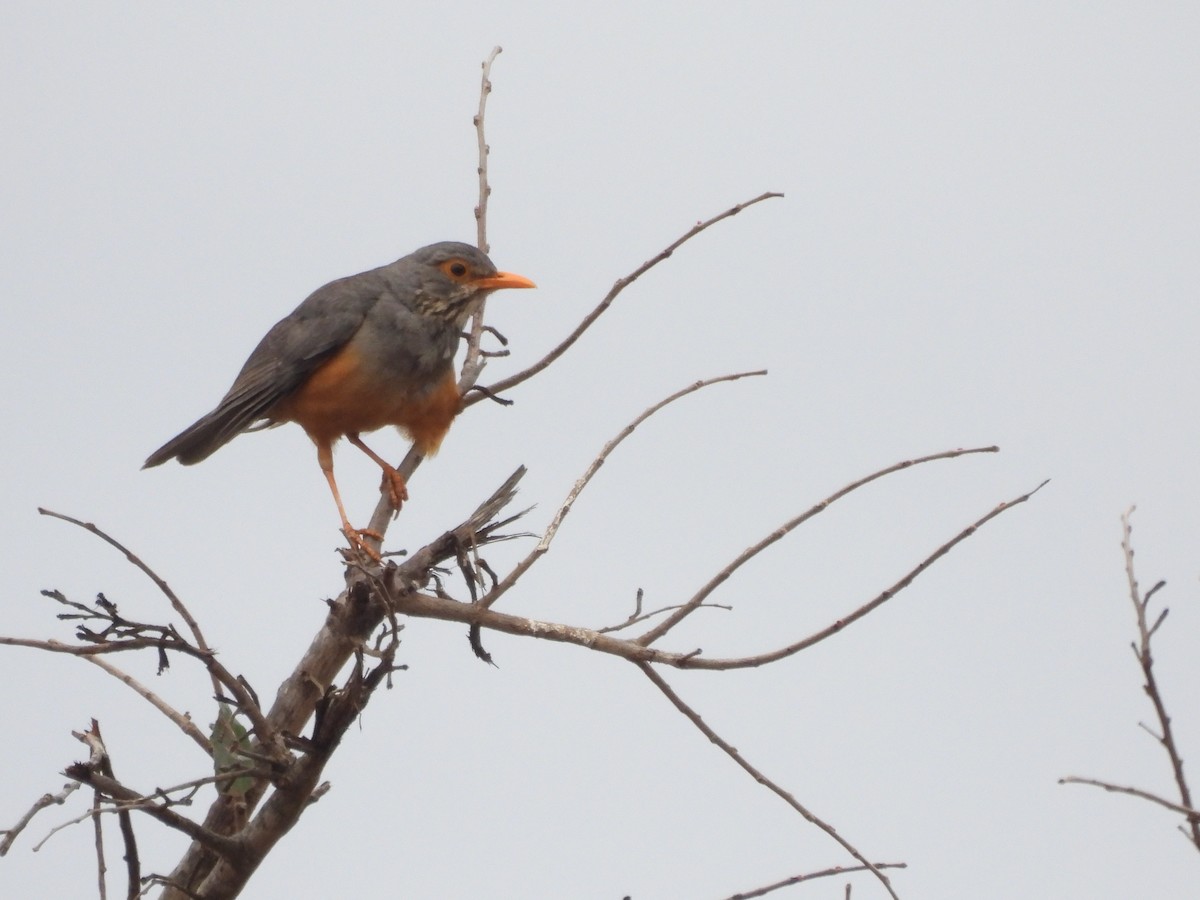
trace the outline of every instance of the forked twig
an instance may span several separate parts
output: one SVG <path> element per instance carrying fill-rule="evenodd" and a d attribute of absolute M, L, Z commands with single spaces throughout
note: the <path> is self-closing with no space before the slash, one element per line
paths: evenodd
<path fill-rule="evenodd" d="M 758 667 L 792 655 L 839 632 L 852 622 L 870 613 L 911 583 L 934 562 L 977 531 L 984 524 L 1027 500 L 1035 493 L 1036 489 L 1012 500 L 998 505 L 938 548 L 889 588 L 832 625 L 796 643 L 750 657 L 730 658 L 709 658 L 695 650 L 688 652 L 670 652 L 648 646 L 639 639 L 622 639 L 598 630 L 504 614 L 484 606 L 491 592 L 478 603 L 464 604 L 445 597 L 434 596 L 413 588 L 411 581 L 398 581 L 395 573 L 385 573 L 393 603 L 398 612 L 416 617 L 461 622 L 505 633 L 573 644 L 638 663 L 653 663 L 683 669 L 724 670 Z M 410 561 L 414 562 L 436 555 L 431 545 L 415 554 Z"/>
<path fill-rule="evenodd" d="M 743 565 L 771 545 L 784 537 L 801 524 L 822 512 L 835 502 L 867 484 L 900 470 L 933 461 L 950 459 L 969 454 L 998 452 L 999 448 L 995 446 L 977 448 L 952 450 L 904 461 L 881 469 L 847 485 L 784 524 L 744 551 L 728 565 L 711 578 L 681 609 L 655 627 L 638 638 L 639 643 L 649 645 L 664 635 L 701 605 L 713 591 Z M 986 518 L 975 524 L 972 529 L 983 523 Z M 1022 497 L 1012 503 L 1024 502 Z M 999 514 L 995 510 L 991 515 Z"/>
<path fill-rule="evenodd" d="M 165 581 L 135 554 L 121 543 L 98 527 L 93 523 L 83 521 L 42 507 L 38 507 L 39 514 L 59 519 L 75 525 L 95 535 L 124 554 L 127 560 L 152 580 L 184 621 L 194 637 L 197 647 L 206 652 L 210 651 L 197 622 L 185 605 Z M 214 681 L 214 691 L 219 689 Z"/>
<path fill-rule="evenodd" d="M 896 582 L 869 601 L 825 628 L 797 642 L 770 652 L 747 657 L 707 661 L 715 664 L 713 668 L 729 669 L 761 666 L 796 654 L 842 631 L 849 625 L 865 616 L 895 596 L 908 586 L 934 563 L 957 545 L 971 536 L 982 526 L 1002 513 L 1027 501 L 1048 482 L 1044 481 L 1035 488 L 1009 501 L 1001 503 L 937 548 Z"/>
<path fill-rule="evenodd" d="M 16 839 L 32 820 L 37 813 L 53 805 L 63 805 L 68 797 L 81 786 L 78 782 L 73 781 L 64 785 L 62 790 L 54 794 L 44 793 L 19 820 L 10 828 L 4 831 L 4 837 L 0 844 L 0 857 L 4 857 L 11 848 Z"/>
<path fill-rule="evenodd" d="M 1187 819 L 1187 829 L 1181 829 L 1196 848 L 1200 850 L 1200 812 L 1192 801 L 1190 788 L 1184 773 L 1183 760 L 1175 739 L 1169 714 L 1154 672 L 1152 638 L 1168 614 L 1166 607 L 1150 622 L 1149 605 L 1154 596 L 1166 585 L 1161 580 L 1143 594 L 1135 575 L 1131 517 L 1136 507 L 1131 507 L 1121 516 L 1122 532 L 1121 543 L 1130 598 L 1134 607 L 1138 631 L 1138 639 L 1132 646 L 1144 679 L 1143 689 L 1153 705 L 1160 729 L 1156 735 L 1150 728 L 1145 728 L 1163 748 L 1168 756 L 1180 801 L 1177 803 L 1143 790 L 1093 779 L 1071 776 L 1060 779 L 1059 784 L 1077 783 L 1101 787 L 1107 791 L 1123 793 L 1142 798 L 1184 815 Z"/>

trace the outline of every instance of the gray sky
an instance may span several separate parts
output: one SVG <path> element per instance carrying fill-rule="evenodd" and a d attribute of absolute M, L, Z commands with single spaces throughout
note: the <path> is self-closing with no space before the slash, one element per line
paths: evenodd
<path fill-rule="evenodd" d="M 165 619 L 165 602 L 120 557 L 83 532 L 35 515 L 39 504 L 96 522 L 139 552 L 188 602 L 226 663 L 267 698 L 310 640 L 339 581 L 337 518 L 307 438 L 294 426 L 240 438 L 200 467 L 138 471 L 145 455 L 216 403 L 259 336 L 317 286 L 441 239 L 472 240 L 478 63 L 499 42 L 490 110 L 492 259 L 537 281 L 541 290 L 497 295 L 489 310 L 514 352 L 487 369 L 485 383 L 533 361 L 568 332 L 614 282 L 693 224 L 768 189 L 787 193 L 707 232 L 633 287 L 564 360 L 513 394 L 515 406 L 476 405 L 418 474 L 388 547 L 414 546 L 458 521 L 522 462 L 530 528 L 539 531 L 600 446 L 647 405 L 698 378 L 765 366 L 770 377 L 714 387 L 668 409 L 621 447 L 579 502 L 548 556 L 500 606 L 505 612 L 595 627 L 623 619 L 641 586 L 651 607 L 680 602 L 749 543 L 849 481 L 894 461 L 954 447 L 998 443 L 1004 452 L 908 470 L 847 499 L 757 559 L 713 598 L 735 608 L 700 615 L 669 644 L 721 656 L 765 650 L 813 632 L 862 603 L 994 504 L 1053 479 L 1033 500 L 989 524 L 876 614 L 796 659 L 742 674 L 665 673 L 729 741 L 875 860 L 908 862 L 894 882 L 902 898 L 1195 897 L 1195 859 L 1166 811 L 1055 780 L 1076 773 L 1168 792 L 1166 758 L 1136 723 L 1151 717 L 1128 646 L 1134 630 L 1119 551 L 1119 514 L 1132 503 L 1142 584 L 1165 578 L 1171 614 L 1158 641 L 1159 674 L 1189 763 L 1200 749 L 1197 364 L 1199 16 L 1190 4 L 746 4 L 441 4 L 196 6 L 11 3 L 0 62 L 5 400 L 2 634 L 67 637 L 38 591 L 53 586 L 84 602 L 102 590 L 132 618 Z M 478 897 L 713 898 L 849 859 L 708 744 L 632 667 L 573 648 L 487 636 L 498 670 L 474 661 L 458 625 L 411 623 L 395 690 L 378 696 L 327 772 L 334 788 L 270 857 L 245 896 Z M 0 825 L 10 824 L 85 751 L 68 733 L 99 717 L 120 775 L 144 790 L 205 774 L 201 754 L 123 686 L 79 661 L 12 649 L 0 653 L 8 731 Z M 0 867 L 4 896 L 87 896 L 94 883 L 90 827 L 74 827 L 30 853 L 48 827 L 83 810 L 45 812 Z M 204 725 L 214 716 L 205 681 L 182 660 L 158 679 L 148 659 L 129 668 Z M 367 519 L 379 472 L 352 449 L 337 457 L 351 518 Z M 144 868 L 169 870 L 183 843 L 142 822 Z M 487 554 L 499 571 L 527 549 L 509 545 Z M 785 896 L 842 897 L 831 880 Z M 372 443 L 399 459 L 402 441 L 385 433 Z M 854 897 L 883 897 L 879 885 L 857 878 Z"/>

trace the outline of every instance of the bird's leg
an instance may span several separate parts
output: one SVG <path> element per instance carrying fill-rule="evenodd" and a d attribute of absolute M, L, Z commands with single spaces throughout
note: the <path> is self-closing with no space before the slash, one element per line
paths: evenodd
<path fill-rule="evenodd" d="M 381 483 L 381 491 L 386 491 L 393 510 L 399 511 L 403 502 L 408 499 L 408 495 L 405 479 L 397 470 L 367 446 L 356 432 L 347 435 L 347 439 L 366 454 L 382 469 L 383 475 Z"/>
<path fill-rule="evenodd" d="M 376 563 L 381 562 L 381 556 L 378 550 L 368 544 L 365 539 L 370 538 L 382 543 L 382 535 L 368 529 L 356 529 L 349 522 L 333 472 L 332 443 L 327 441 L 318 442 L 318 461 L 330 488 L 341 519 L 343 533 L 352 546 L 361 550 Z"/>

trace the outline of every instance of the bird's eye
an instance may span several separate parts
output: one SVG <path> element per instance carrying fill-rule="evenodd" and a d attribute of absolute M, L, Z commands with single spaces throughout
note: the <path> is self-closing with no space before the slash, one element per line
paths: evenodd
<path fill-rule="evenodd" d="M 467 267 L 464 263 L 455 261 L 449 266 L 449 270 L 452 275 L 456 277 L 461 277 L 465 275 L 467 271 Z"/>

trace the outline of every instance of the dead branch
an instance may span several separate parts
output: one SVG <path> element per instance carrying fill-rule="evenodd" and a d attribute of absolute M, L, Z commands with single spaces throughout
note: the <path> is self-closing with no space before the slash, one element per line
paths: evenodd
<path fill-rule="evenodd" d="M 44 640 L 0 636 L 0 645 L 17 646 L 82 657 L 122 681 L 169 718 L 211 755 L 211 746 L 205 736 L 197 730 L 188 717 L 180 713 L 139 682 L 118 668 L 96 658 L 102 655 L 152 648 L 160 652 L 160 666 L 165 666 L 165 654 L 171 651 L 199 660 L 205 667 L 217 690 L 218 699 L 222 686 L 232 694 L 237 708 L 246 714 L 256 731 L 277 757 L 282 751 L 254 696 L 241 679 L 234 676 L 216 659 L 212 650 L 193 645 L 169 626 L 132 622 L 121 617 L 110 602 L 95 611 L 68 599 L 58 591 L 42 591 L 45 595 L 71 608 L 83 610 L 76 618 L 98 619 L 108 624 L 100 633 L 79 626 L 77 633 L 82 643 L 71 644 L 52 639 Z M 85 529 L 111 544 L 122 546 L 97 527 L 89 523 Z M 56 513 L 46 513 L 71 522 L 78 521 Z M 146 636 L 147 631 L 158 636 Z"/>
<path fill-rule="evenodd" d="M 197 622 L 185 605 L 164 580 L 135 554 L 125 546 L 92 523 L 79 520 L 72 517 L 39 507 L 38 512 L 42 515 L 59 519 L 83 528 L 120 551 L 128 561 L 145 574 L 160 590 L 183 620 L 193 635 L 196 647 L 206 653 L 211 653 Z"/>
<path fill-rule="evenodd" d="M 945 555 L 958 544 L 970 537 L 983 525 L 1003 512 L 1027 501 L 1048 482 L 1044 481 L 1034 489 L 1012 500 L 1001 504 L 965 528 L 926 557 L 899 580 L 874 598 L 825 628 L 799 641 L 777 650 L 753 656 L 719 661 L 719 668 L 743 668 L 764 665 L 795 654 L 840 632 L 846 627 L 874 610 L 903 590 L 938 559 Z"/>
<path fill-rule="evenodd" d="M 1089 778 L 1074 776 L 1066 776 L 1058 780 L 1058 784 L 1078 784 L 1094 786 L 1109 792 L 1122 793 L 1140 798 L 1159 805 L 1174 812 L 1179 813 L 1190 819 L 1200 817 L 1200 811 L 1174 802 L 1160 796 L 1144 790 L 1129 786 L 1124 786 Z"/>
<path fill-rule="evenodd" d="M 704 221 L 698 223 L 661 251 L 625 276 L 618 279 L 610 290 L 599 303 L 560 344 L 531 366 L 487 387 L 488 393 L 497 395 L 528 380 L 548 367 L 573 346 L 588 328 L 606 311 L 621 292 L 648 271 L 667 259 L 681 246 L 713 225 L 765 200 L 784 197 L 780 192 L 765 192 L 754 198 L 740 203 Z M 481 399 L 481 394 L 465 399 L 465 406 L 473 405 Z"/>
<path fill-rule="evenodd" d="M 326 621 L 290 675 L 284 680 L 266 717 L 275 734 L 298 735 L 328 695 L 335 677 L 387 616 L 389 607 L 379 594 L 381 579 L 362 569 L 347 570 L 347 588 L 331 605 Z M 457 527 L 446 532 L 398 564 L 388 564 L 384 575 L 392 589 L 403 592 L 428 582 L 431 569 L 456 556 L 456 549 L 471 539 L 480 545 L 505 538 L 497 532 L 517 517 L 497 518 L 515 498 L 518 484 L 526 470 L 521 466 L 485 501 Z M 292 788 L 271 797 L 271 812 L 257 819 L 252 855 L 257 861 L 271 848 L 265 844 L 273 827 L 280 828 L 293 821 L 309 803 L 324 762 L 306 754 L 287 775 L 285 784 Z M 168 877 L 163 900 L 182 900 L 200 889 L 211 900 L 224 895 L 216 889 L 231 890 L 237 876 L 200 842 L 194 842 Z M 222 794 L 209 809 L 203 828 L 210 833 L 227 834 L 237 827 L 263 798 L 270 784 L 260 778 L 238 799 Z M 357 696 L 361 688 L 356 687 L 351 697 Z M 463 605 L 445 600 L 456 608 Z"/>
<path fill-rule="evenodd" d="M 10 828 L 2 832 L 4 837 L 0 844 L 0 857 L 6 855 L 11 848 L 16 839 L 29 824 L 37 813 L 53 805 L 63 805 L 69 796 L 80 787 L 80 783 L 74 781 L 64 785 L 62 790 L 55 794 L 46 793 L 42 795 L 20 819 Z"/>
<path fill-rule="evenodd" d="M 1165 608 L 1151 621 L 1149 607 L 1151 600 L 1166 584 L 1161 580 L 1143 594 L 1135 574 L 1131 518 L 1136 507 L 1131 507 L 1121 516 L 1122 536 L 1121 546 L 1124 558 L 1129 596 L 1134 608 L 1139 639 L 1131 645 L 1144 679 L 1143 689 L 1153 705 L 1159 726 L 1158 734 L 1142 726 L 1163 748 L 1168 757 L 1179 796 L 1178 803 L 1141 789 L 1119 786 L 1109 782 L 1071 776 L 1059 780 L 1060 784 L 1075 783 L 1086 784 L 1142 798 L 1184 815 L 1187 820 L 1187 828 L 1183 830 L 1192 844 L 1200 851 L 1200 814 L 1192 800 L 1189 785 L 1184 772 L 1183 761 L 1171 725 L 1171 721 L 1154 670 L 1152 639 L 1169 611 Z"/>
<path fill-rule="evenodd" d="M 668 652 L 647 645 L 641 638 L 621 639 L 603 631 L 503 614 L 480 603 L 462 603 L 450 598 L 421 592 L 409 573 L 402 575 L 399 567 L 385 571 L 378 582 L 384 589 L 388 606 L 405 615 L 459 622 L 509 634 L 572 644 L 619 657 L 635 663 L 653 663 L 681 669 L 724 670 L 758 667 L 788 657 L 843 630 L 846 626 L 871 612 L 910 584 L 935 561 L 1003 512 L 1025 502 L 1039 489 L 1034 490 L 999 505 L 942 545 L 888 589 L 825 629 L 788 646 L 750 657 L 716 658 L 703 656 L 699 650 Z"/>
<path fill-rule="evenodd" d="M 765 886 L 729 896 L 726 900 L 750 900 L 796 884 L 827 877 L 832 877 L 856 872 L 869 871 L 868 867 L 861 865 L 855 866 L 835 866 L 825 869 L 793 876 Z M 874 863 L 874 869 L 902 869 L 907 868 L 907 863 Z"/>
<path fill-rule="evenodd" d="M 100 792 L 109 800 L 116 801 L 115 812 L 123 810 L 136 810 L 141 811 L 165 825 L 184 834 L 212 851 L 225 857 L 240 859 L 243 854 L 243 844 L 241 840 L 214 833 L 170 809 L 168 803 L 155 801 L 153 797 L 144 795 L 97 771 L 89 763 L 76 763 L 66 769 L 64 775 Z"/>
<path fill-rule="evenodd" d="M 737 373 L 698 381 L 676 392 L 648 408 L 605 445 L 573 487 L 558 509 L 537 545 L 501 582 L 493 587 L 478 603 L 485 608 L 494 605 L 517 581 L 530 568 L 546 553 L 562 522 L 571 509 L 575 501 L 614 449 L 636 430 L 639 425 L 672 402 L 711 385 L 766 374 L 765 370 Z"/>
<path fill-rule="evenodd" d="M 258 703 L 240 679 L 236 678 L 224 668 L 208 645 L 197 622 L 181 599 L 153 569 L 123 544 L 93 523 L 85 522 L 54 511 L 39 507 L 38 512 L 43 515 L 62 520 L 88 531 L 118 550 L 156 585 L 184 621 L 193 636 L 195 647 L 178 635 L 178 643 L 165 648 L 187 653 L 202 661 L 208 670 L 215 695 L 220 696 L 222 685 L 232 694 L 238 706 L 251 720 L 254 726 L 266 741 L 274 744 L 274 736 L 270 734 Z M 169 631 L 174 635 L 174 629 L 164 629 Z"/>
<path fill-rule="evenodd" d="M 751 765 L 738 750 L 722 738 L 685 702 L 650 665 L 640 662 L 639 667 L 650 680 L 689 721 L 758 783 L 772 791 L 806 820 L 824 832 L 836 842 L 865 868 L 874 874 L 894 900 L 899 900 L 887 876 L 838 833 L 834 827 L 810 811 L 791 794 Z"/>
<path fill-rule="evenodd" d="M 679 611 L 637 639 L 646 646 L 659 639 L 700 606 L 709 595 L 738 569 L 769 546 L 781 539 L 797 527 L 822 512 L 834 503 L 863 486 L 897 471 L 937 460 L 950 459 L 969 454 L 998 452 L 999 448 L 995 446 L 953 450 L 904 461 L 881 469 L 844 487 L 786 523 L 740 554 L 737 558 L 711 578 Z M 1002 503 L 992 515 L 997 514 L 1006 507 Z M 975 524 L 973 528 L 984 522 L 986 518 Z M 1016 503 L 1023 502 L 1024 498 L 1019 498 Z M 862 614 L 871 610 L 867 609 Z"/>
<path fill-rule="evenodd" d="M 747 549 L 685 603 L 642 615 L 641 605 L 624 625 L 600 631 L 501 614 L 490 608 L 547 551 L 566 515 L 611 452 L 647 418 L 678 398 L 715 383 L 762 373 L 727 375 L 691 385 L 646 410 L 603 448 L 560 506 L 535 549 L 503 579 L 498 579 L 478 552 L 482 546 L 515 537 L 501 531 L 524 513 L 499 518 L 514 498 L 523 466 L 467 519 L 399 562 L 378 566 L 347 565 L 345 590 L 329 604 L 327 619 L 290 676 L 281 685 L 270 709 L 264 714 L 251 690 L 216 662 L 194 620 L 169 587 L 130 551 L 89 523 L 41 510 L 99 535 L 153 579 L 192 630 L 194 645 L 169 629 L 149 637 L 146 626 L 120 620 L 115 611 L 99 614 L 77 607 L 110 623 L 112 629 L 80 636 L 79 646 L 4 638 L 5 643 L 79 655 L 123 681 L 217 757 L 222 739 L 207 740 L 190 721 L 143 686 L 100 658 L 105 653 L 137 649 L 176 650 L 204 661 L 219 701 L 224 688 L 255 726 L 248 735 L 238 726 L 229 756 L 269 763 L 261 768 L 224 769 L 189 784 L 246 780 L 247 786 L 220 792 L 201 825 L 171 808 L 192 799 L 171 799 L 169 792 L 139 793 L 114 778 L 105 753 L 67 768 L 67 776 L 95 790 L 98 805 L 85 815 L 98 823 L 102 812 L 141 812 L 190 837 L 193 842 L 169 877 L 154 876 L 168 900 L 199 896 L 214 900 L 237 895 L 268 853 L 323 791 L 320 780 L 325 764 L 378 688 L 402 667 L 395 665 L 402 614 L 467 623 L 476 637 L 482 628 L 579 645 L 634 661 L 680 712 L 744 770 L 832 838 L 862 865 L 838 871 L 870 870 L 894 899 L 896 895 L 882 869 L 904 864 L 874 864 L 787 791 L 757 770 L 680 699 L 651 664 L 697 669 L 724 669 L 761 665 L 802 649 L 872 611 L 915 579 L 927 567 L 1000 512 L 1029 498 L 1033 491 L 988 513 L 928 557 L 901 581 L 818 636 L 760 657 L 726 660 L 704 657 L 699 650 L 669 653 L 651 645 L 697 609 L 713 605 L 706 598 L 747 561 L 842 496 L 883 475 L 922 462 L 997 449 L 958 450 L 897 464 L 848 486 Z M 459 387 L 466 407 L 516 386 L 540 373 L 570 349 L 626 288 L 704 230 L 752 205 L 784 195 L 768 191 L 699 223 L 615 284 L 566 338 L 532 366 L 472 394 L 488 357 L 481 349 L 484 313 L 482 304 L 472 320 Z M 486 217 L 490 192 L 484 123 L 492 63 L 502 50 L 497 46 L 484 62 L 476 127 L 479 150 L 479 202 L 475 210 L 479 247 L 487 252 Z M 441 585 L 447 561 L 458 565 L 472 602 L 458 603 Z M 668 612 L 666 620 L 637 639 L 619 639 L 608 633 Z M 383 535 L 391 518 L 391 504 L 382 496 L 369 527 Z M 398 469 L 408 479 L 422 459 L 411 450 Z M 788 884 L 837 873 L 829 870 L 791 878 Z M 351 660 L 350 672 L 339 686 L 335 681 Z M 126 850 L 137 858 L 131 830 Z"/>
<path fill-rule="evenodd" d="M 213 754 L 213 748 L 207 737 L 197 728 L 188 715 L 181 713 L 132 676 L 95 655 L 84 656 L 84 660 L 98 667 L 127 685 L 145 700 L 162 713 L 199 746 L 203 749 L 210 759 Z"/>
<path fill-rule="evenodd" d="M 503 50 L 498 44 L 483 61 L 478 110 L 473 120 L 477 138 L 478 155 L 477 172 L 479 187 L 478 201 L 474 211 L 477 228 L 477 247 L 486 254 L 490 252 L 490 246 L 487 240 L 487 206 L 492 190 L 488 176 L 488 160 L 490 149 L 486 141 L 485 129 L 487 100 L 492 90 L 490 75 L 493 62 Z M 473 391 L 486 363 L 487 355 L 480 349 L 485 328 L 486 297 L 471 316 L 467 336 L 467 349 L 458 382 L 459 393 L 464 397 L 464 407 L 471 404 L 467 398 Z M 398 511 L 393 510 L 386 490 L 381 486 L 380 496 L 367 528 L 383 537 Z M 421 464 L 423 457 L 413 445 L 396 468 L 407 481 Z M 476 396 L 491 396 L 497 399 L 494 393 L 483 387 Z"/>

